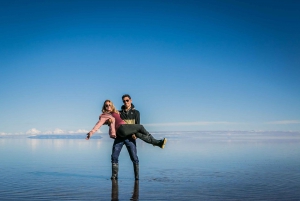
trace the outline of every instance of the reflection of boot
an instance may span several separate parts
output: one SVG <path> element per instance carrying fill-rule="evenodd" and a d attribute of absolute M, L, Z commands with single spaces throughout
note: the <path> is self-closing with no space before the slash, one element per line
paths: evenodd
<path fill-rule="evenodd" d="M 139 198 L 139 182 L 140 181 L 136 180 L 135 179 L 134 188 L 133 194 L 130 200 L 137 201 Z"/>
<path fill-rule="evenodd" d="M 118 179 L 118 163 L 112 163 L 112 174 L 111 179 L 113 180 L 114 179 Z"/>
<path fill-rule="evenodd" d="M 112 201 L 118 201 L 119 200 L 118 197 L 118 180 L 113 179 L 112 182 L 111 198 Z"/>
<path fill-rule="evenodd" d="M 139 164 L 137 163 L 133 163 L 134 169 L 135 180 L 139 180 Z"/>

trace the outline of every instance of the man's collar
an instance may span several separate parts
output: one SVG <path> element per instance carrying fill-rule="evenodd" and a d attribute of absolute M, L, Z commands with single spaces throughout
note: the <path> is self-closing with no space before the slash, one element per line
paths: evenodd
<path fill-rule="evenodd" d="M 131 110 L 130 109 L 134 110 L 134 106 L 131 102 L 131 107 L 128 109 L 127 110 L 123 104 L 121 108 L 121 109 L 127 111 Z"/>

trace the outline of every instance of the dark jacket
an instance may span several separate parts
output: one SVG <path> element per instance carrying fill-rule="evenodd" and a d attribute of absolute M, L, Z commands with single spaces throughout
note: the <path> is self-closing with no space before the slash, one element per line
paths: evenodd
<path fill-rule="evenodd" d="M 120 117 L 128 124 L 140 124 L 140 115 L 139 111 L 135 109 L 133 104 L 131 104 L 131 108 L 127 111 L 126 112 L 124 104 L 123 107 L 122 105 L 120 112 L 119 110 L 120 114 Z"/>

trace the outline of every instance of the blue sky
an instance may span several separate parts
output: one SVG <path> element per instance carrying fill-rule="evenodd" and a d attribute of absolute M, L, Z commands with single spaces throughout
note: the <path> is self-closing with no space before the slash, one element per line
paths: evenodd
<path fill-rule="evenodd" d="M 150 131 L 232 130 L 265 130 L 300 131 L 300 14 L 300 1 L 257 0 L 249 1 L 228 0 L 224 1 L 191 1 L 186 1 L 0 1 L 0 95 L 0 134 L 41 133 L 68 133 L 85 132 L 93 127 L 101 111 L 102 102 L 106 99 L 111 99 L 118 108 L 122 106 L 121 97 L 125 92 L 130 94 L 136 107 L 141 113 L 141 122 Z"/>

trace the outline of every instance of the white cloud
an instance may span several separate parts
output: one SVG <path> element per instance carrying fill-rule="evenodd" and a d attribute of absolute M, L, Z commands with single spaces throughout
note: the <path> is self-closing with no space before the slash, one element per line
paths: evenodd
<path fill-rule="evenodd" d="M 89 131 L 90 130 L 83 129 L 79 129 L 75 131 L 69 130 L 70 131 L 59 129 L 61 128 L 56 128 L 56 129 L 52 131 L 50 130 L 45 131 L 40 133 L 43 134 L 50 134 L 48 135 L 55 134 L 79 134 L 88 133 Z M 98 132 L 98 133 L 102 133 L 99 129 Z"/>
<path fill-rule="evenodd" d="M 51 133 L 56 134 L 62 134 L 66 133 L 64 130 L 57 128 Z"/>
<path fill-rule="evenodd" d="M 41 133 L 45 134 L 53 134 L 53 131 L 48 131 L 50 130 L 43 132 Z"/>
<path fill-rule="evenodd" d="M 13 133 L 16 135 L 24 135 L 26 133 L 22 132 L 18 132 L 20 133 Z"/>
<path fill-rule="evenodd" d="M 69 134 L 78 134 L 87 133 L 90 131 L 83 129 L 79 129 L 76 131 L 68 131 Z"/>
<path fill-rule="evenodd" d="M 146 124 L 143 125 L 147 126 L 195 126 L 199 125 L 199 126 L 203 125 L 201 126 L 210 125 L 223 125 L 238 124 L 235 122 L 228 122 L 224 121 L 214 122 L 203 121 L 201 122 L 180 122 L 166 123 L 162 123 Z"/>
<path fill-rule="evenodd" d="M 27 134 L 32 135 L 40 134 L 42 132 L 36 129 L 37 128 L 33 128 L 29 130 L 25 133 Z"/>
<path fill-rule="evenodd" d="M 300 124 L 300 120 L 281 120 L 283 121 L 278 121 L 268 122 L 265 124 L 277 124 L 281 125 L 286 124 Z"/>

